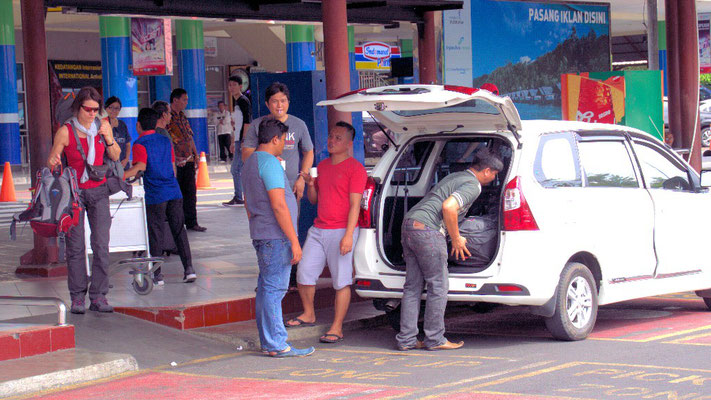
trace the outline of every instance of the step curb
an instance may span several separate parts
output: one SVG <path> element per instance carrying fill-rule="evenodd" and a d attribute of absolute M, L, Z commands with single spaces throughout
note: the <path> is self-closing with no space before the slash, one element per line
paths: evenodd
<path fill-rule="evenodd" d="M 66 350 L 58 352 L 0 363 L 0 368 L 3 368 L 2 364 L 6 364 L 5 367 L 12 368 L 11 363 L 24 362 L 44 363 L 51 364 L 52 358 L 60 353 L 69 358 L 74 357 L 73 353 L 92 354 L 112 358 L 102 362 L 80 366 L 76 368 L 61 370 L 0 382 L 0 397 L 15 396 L 53 389 L 78 384 L 138 370 L 138 365 L 133 356 L 127 354 L 105 353 L 92 352 L 79 350 Z"/>

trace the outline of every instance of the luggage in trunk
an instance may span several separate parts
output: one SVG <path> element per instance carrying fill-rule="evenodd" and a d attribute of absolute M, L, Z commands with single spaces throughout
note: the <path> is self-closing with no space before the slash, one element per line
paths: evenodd
<path fill-rule="evenodd" d="M 459 225 L 460 235 L 466 238 L 466 244 L 467 248 L 472 255 L 465 260 L 456 260 L 453 255 L 449 257 L 450 265 L 465 267 L 486 267 L 490 262 L 495 253 L 498 240 L 498 222 L 496 216 L 489 214 L 481 216 L 468 217 Z M 449 253 L 451 254 L 451 242 L 448 240 Z"/>

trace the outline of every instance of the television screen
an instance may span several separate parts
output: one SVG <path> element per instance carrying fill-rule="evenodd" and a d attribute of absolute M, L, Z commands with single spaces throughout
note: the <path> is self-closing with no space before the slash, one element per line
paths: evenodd
<path fill-rule="evenodd" d="M 413 76 L 413 57 L 404 57 L 400 58 L 390 58 L 391 68 L 391 73 L 392 77 L 409 77 Z"/>

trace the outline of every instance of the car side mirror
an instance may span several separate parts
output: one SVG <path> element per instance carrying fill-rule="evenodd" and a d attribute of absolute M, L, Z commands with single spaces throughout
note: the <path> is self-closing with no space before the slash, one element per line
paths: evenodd
<path fill-rule="evenodd" d="M 701 170 L 700 181 L 700 186 L 703 188 L 710 188 L 711 186 L 711 170 L 703 170 L 702 172 Z"/>

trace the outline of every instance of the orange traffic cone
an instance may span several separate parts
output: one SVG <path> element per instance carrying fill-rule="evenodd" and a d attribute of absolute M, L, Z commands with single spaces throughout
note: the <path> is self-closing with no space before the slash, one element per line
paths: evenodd
<path fill-rule="evenodd" d="M 198 171 L 197 180 L 197 189 L 206 190 L 213 190 L 217 188 L 211 187 L 205 153 L 201 151 L 200 155 Z"/>
<path fill-rule="evenodd" d="M 9 162 L 5 162 L 3 175 L 2 184 L 0 188 L 0 202 L 13 202 L 17 201 L 15 191 L 13 179 L 11 170 L 11 166 Z"/>

